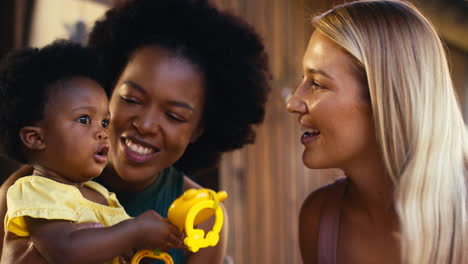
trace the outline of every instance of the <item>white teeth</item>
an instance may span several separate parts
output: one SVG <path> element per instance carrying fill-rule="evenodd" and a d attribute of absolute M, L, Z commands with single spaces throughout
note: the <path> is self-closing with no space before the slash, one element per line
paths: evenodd
<path fill-rule="evenodd" d="M 303 127 L 301 128 L 302 132 L 306 133 L 304 132 L 315 134 L 317 134 L 321 132 L 317 129 L 311 129 Z"/>
<path fill-rule="evenodd" d="M 145 147 L 138 144 L 134 143 L 128 139 L 127 140 L 126 138 L 125 143 L 129 149 L 133 150 L 132 151 L 142 155 L 148 154 L 154 151 L 150 148 Z"/>

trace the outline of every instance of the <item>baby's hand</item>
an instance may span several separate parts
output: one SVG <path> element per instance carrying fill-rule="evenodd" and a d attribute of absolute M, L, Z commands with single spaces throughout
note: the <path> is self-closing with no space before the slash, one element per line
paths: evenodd
<path fill-rule="evenodd" d="M 183 244 L 184 234 L 176 227 L 167 221 L 157 213 L 154 211 L 150 210 L 138 216 L 134 219 L 136 224 L 139 231 L 139 248 L 144 249 L 159 249 L 166 252 L 169 248 L 186 248 Z"/>

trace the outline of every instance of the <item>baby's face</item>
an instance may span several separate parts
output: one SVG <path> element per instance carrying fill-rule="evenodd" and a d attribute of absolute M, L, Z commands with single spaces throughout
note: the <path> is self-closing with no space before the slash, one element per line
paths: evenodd
<path fill-rule="evenodd" d="M 107 156 L 109 149 L 107 126 L 110 116 L 108 108 L 108 100 L 103 88 L 93 80 L 82 77 L 75 77 L 69 80 L 58 82 L 52 86 L 44 111 L 44 120 L 39 124 L 43 127 L 45 148 L 40 152 L 40 159 L 44 164 L 40 164 L 46 169 L 51 171 L 54 178 L 60 177 L 56 180 L 66 183 L 78 183 L 87 181 L 99 175 L 107 163 Z"/>

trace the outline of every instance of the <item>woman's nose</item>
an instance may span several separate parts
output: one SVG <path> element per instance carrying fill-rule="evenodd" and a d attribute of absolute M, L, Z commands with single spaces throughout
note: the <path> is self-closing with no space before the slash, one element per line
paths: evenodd
<path fill-rule="evenodd" d="M 155 116 L 141 115 L 142 116 L 138 116 L 133 120 L 132 124 L 141 135 L 148 134 L 152 134 L 156 133 L 159 128 L 158 121 L 156 117 Z"/>
<path fill-rule="evenodd" d="M 305 113 L 307 110 L 307 106 L 305 102 L 303 100 L 297 93 L 297 91 L 291 95 L 288 99 L 286 103 L 287 110 L 291 113 L 295 113 L 300 114 Z"/>

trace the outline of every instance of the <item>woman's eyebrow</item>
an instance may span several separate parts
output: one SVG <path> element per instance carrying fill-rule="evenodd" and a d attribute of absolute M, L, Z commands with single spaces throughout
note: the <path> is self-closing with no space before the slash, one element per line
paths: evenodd
<path fill-rule="evenodd" d="M 179 107 L 185 108 L 191 111 L 194 111 L 194 108 L 189 104 L 185 102 L 179 101 L 174 101 L 172 100 L 168 102 L 170 103 L 168 104 L 173 105 Z"/>
<path fill-rule="evenodd" d="M 330 75 L 323 71 L 318 69 L 312 68 L 306 68 L 306 72 L 309 74 L 320 74 L 332 80 L 334 80 L 334 78 L 330 76 Z"/>
<path fill-rule="evenodd" d="M 127 80 L 122 83 L 125 84 L 126 84 L 131 87 L 137 90 L 142 93 L 146 93 L 145 89 L 140 85 L 132 81 L 128 80 Z"/>

